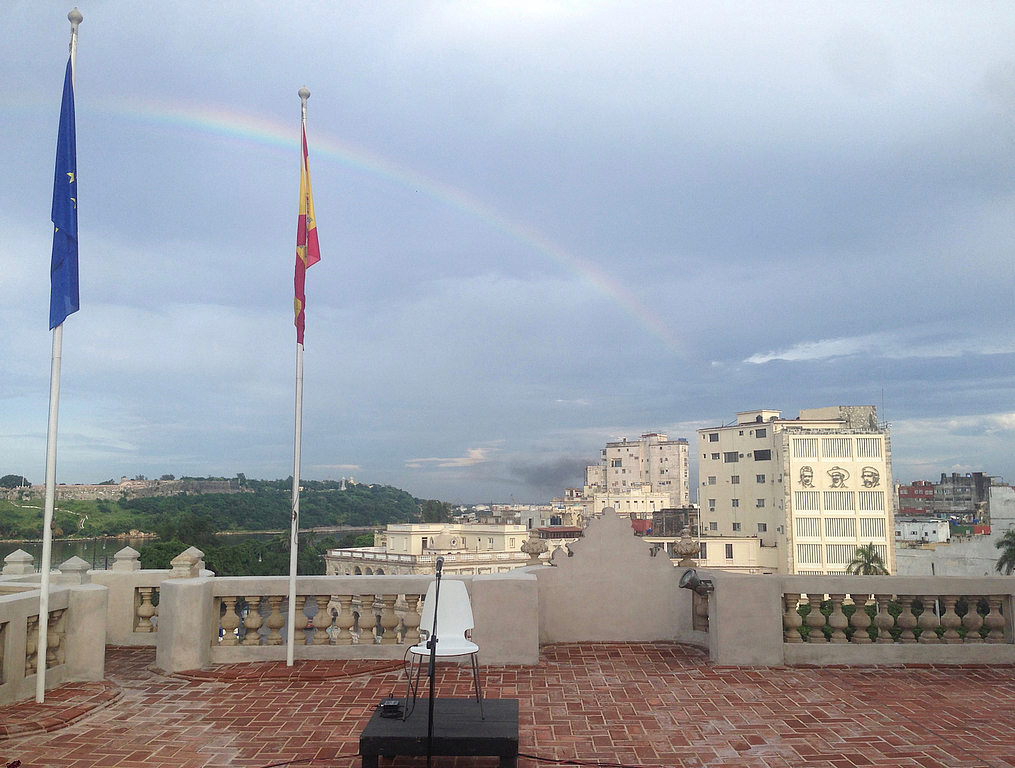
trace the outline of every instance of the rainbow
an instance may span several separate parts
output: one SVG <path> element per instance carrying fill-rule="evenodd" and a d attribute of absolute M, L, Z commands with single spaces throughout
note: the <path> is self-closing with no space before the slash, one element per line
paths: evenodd
<path fill-rule="evenodd" d="M 310 140 L 311 161 L 328 160 L 390 181 L 423 193 L 437 201 L 485 223 L 527 247 L 548 257 L 590 284 L 612 303 L 616 304 L 673 352 L 684 356 L 684 346 L 668 325 L 648 308 L 633 292 L 593 264 L 567 251 L 533 228 L 512 219 L 459 189 L 365 149 L 312 129 Z M 298 124 L 286 126 L 274 121 L 246 114 L 187 103 L 147 102 L 143 100 L 124 101 L 98 106 L 99 111 L 112 112 L 140 122 L 165 124 L 293 152 L 297 157 L 299 146 Z"/>

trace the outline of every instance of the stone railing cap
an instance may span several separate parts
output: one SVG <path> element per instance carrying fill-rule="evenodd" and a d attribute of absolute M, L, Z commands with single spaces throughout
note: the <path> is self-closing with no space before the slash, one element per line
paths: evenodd
<path fill-rule="evenodd" d="M 4 560 L 3 574 L 12 575 L 34 573 L 34 559 L 32 555 L 19 548 L 6 556 Z"/>

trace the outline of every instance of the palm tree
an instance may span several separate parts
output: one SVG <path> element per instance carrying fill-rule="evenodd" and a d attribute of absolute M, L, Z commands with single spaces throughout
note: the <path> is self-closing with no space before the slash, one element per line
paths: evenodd
<path fill-rule="evenodd" d="M 1002 552 L 996 564 L 996 571 L 1002 572 L 1006 575 L 1011 575 L 1015 569 L 1015 530 L 1008 530 L 995 545 Z"/>
<path fill-rule="evenodd" d="M 874 543 L 865 546 L 861 546 L 856 549 L 853 559 L 847 567 L 847 573 L 855 575 L 888 575 L 889 573 L 883 559 L 876 549 Z"/>

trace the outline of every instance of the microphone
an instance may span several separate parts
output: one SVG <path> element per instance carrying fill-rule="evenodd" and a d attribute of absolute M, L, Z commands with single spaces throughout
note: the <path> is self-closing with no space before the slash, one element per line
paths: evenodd
<path fill-rule="evenodd" d="M 441 573 L 444 560 L 445 559 L 441 556 L 436 557 L 436 572 L 439 576 Z"/>

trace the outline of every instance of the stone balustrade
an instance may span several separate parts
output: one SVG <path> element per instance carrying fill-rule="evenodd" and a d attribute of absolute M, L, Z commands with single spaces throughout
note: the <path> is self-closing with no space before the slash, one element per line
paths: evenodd
<path fill-rule="evenodd" d="M 715 663 L 729 665 L 1015 664 L 1015 578 L 748 575 L 721 571 L 701 571 L 701 579 L 710 579 L 715 590 L 702 595 L 678 586 L 685 569 L 675 568 L 634 535 L 627 521 L 606 513 L 591 522 L 582 539 L 554 554 L 548 565 L 532 565 L 503 573 L 444 577 L 464 580 L 472 601 L 476 627 L 473 633 L 485 664 L 537 664 L 540 643 L 670 641 L 706 648 Z M 288 577 L 218 577 L 203 568 L 202 553 L 191 548 L 176 558 L 168 571 L 140 570 L 136 552 L 127 548 L 109 571 L 82 571 L 80 562 L 62 564 L 54 590 L 54 597 L 55 671 L 69 667 L 82 633 L 75 634 L 74 588 L 99 590 L 103 597 L 99 636 L 108 644 L 155 644 L 157 666 L 171 673 L 222 663 L 283 660 L 287 657 Z M 296 582 L 296 659 L 399 659 L 419 639 L 422 603 L 432 576 L 300 576 Z M 32 604 L 38 616 L 37 573 L 0 576 L 0 648 L 4 657 L 0 699 L 32 677 Z"/>
<path fill-rule="evenodd" d="M 776 576 L 747 576 L 710 572 L 716 586 L 710 600 L 710 653 L 714 661 L 726 664 L 763 664 L 864 665 L 909 663 L 934 664 L 1015 664 L 1015 637 L 1012 620 L 1015 609 L 1015 581 L 1009 577 Z"/>
<path fill-rule="evenodd" d="M 423 601 L 423 593 L 395 594 L 388 593 L 374 594 L 357 592 L 348 594 L 297 595 L 295 610 L 297 621 L 296 644 L 301 645 L 412 645 L 420 641 L 419 631 Z M 225 595 L 218 597 L 219 615 L 217 645 L 222 646 L 277 646 L 286 644 L 288 636 L 288 597 L 283 594 L 262 595 Z"/>
<path fill-rule="evenodd" d="M 47 689 L 72 681 L 101 680 L 103 675 L 105 642 L 104 625 L 107 591 L 99 586 L 61 581 L 57 571 L 50 590 L 45 659 L 40 659 L 39 585 L 20 584 L 25 590 L 0 595 L 0 705 L 35 696 L 38 669 L 45 663 Z"/>
<path fill-rule="evenodd" d="M 1006 595 L 941 595 L 937 594 L 903 595 L 880 593 L 853 592 L 826 595 L 785 593 L 784 638 L 785 643 L 884 644 L 900 643 L 949 644 L 1012 643 L 1011 629 L 1009 625 L 1010 601 Z"/>

